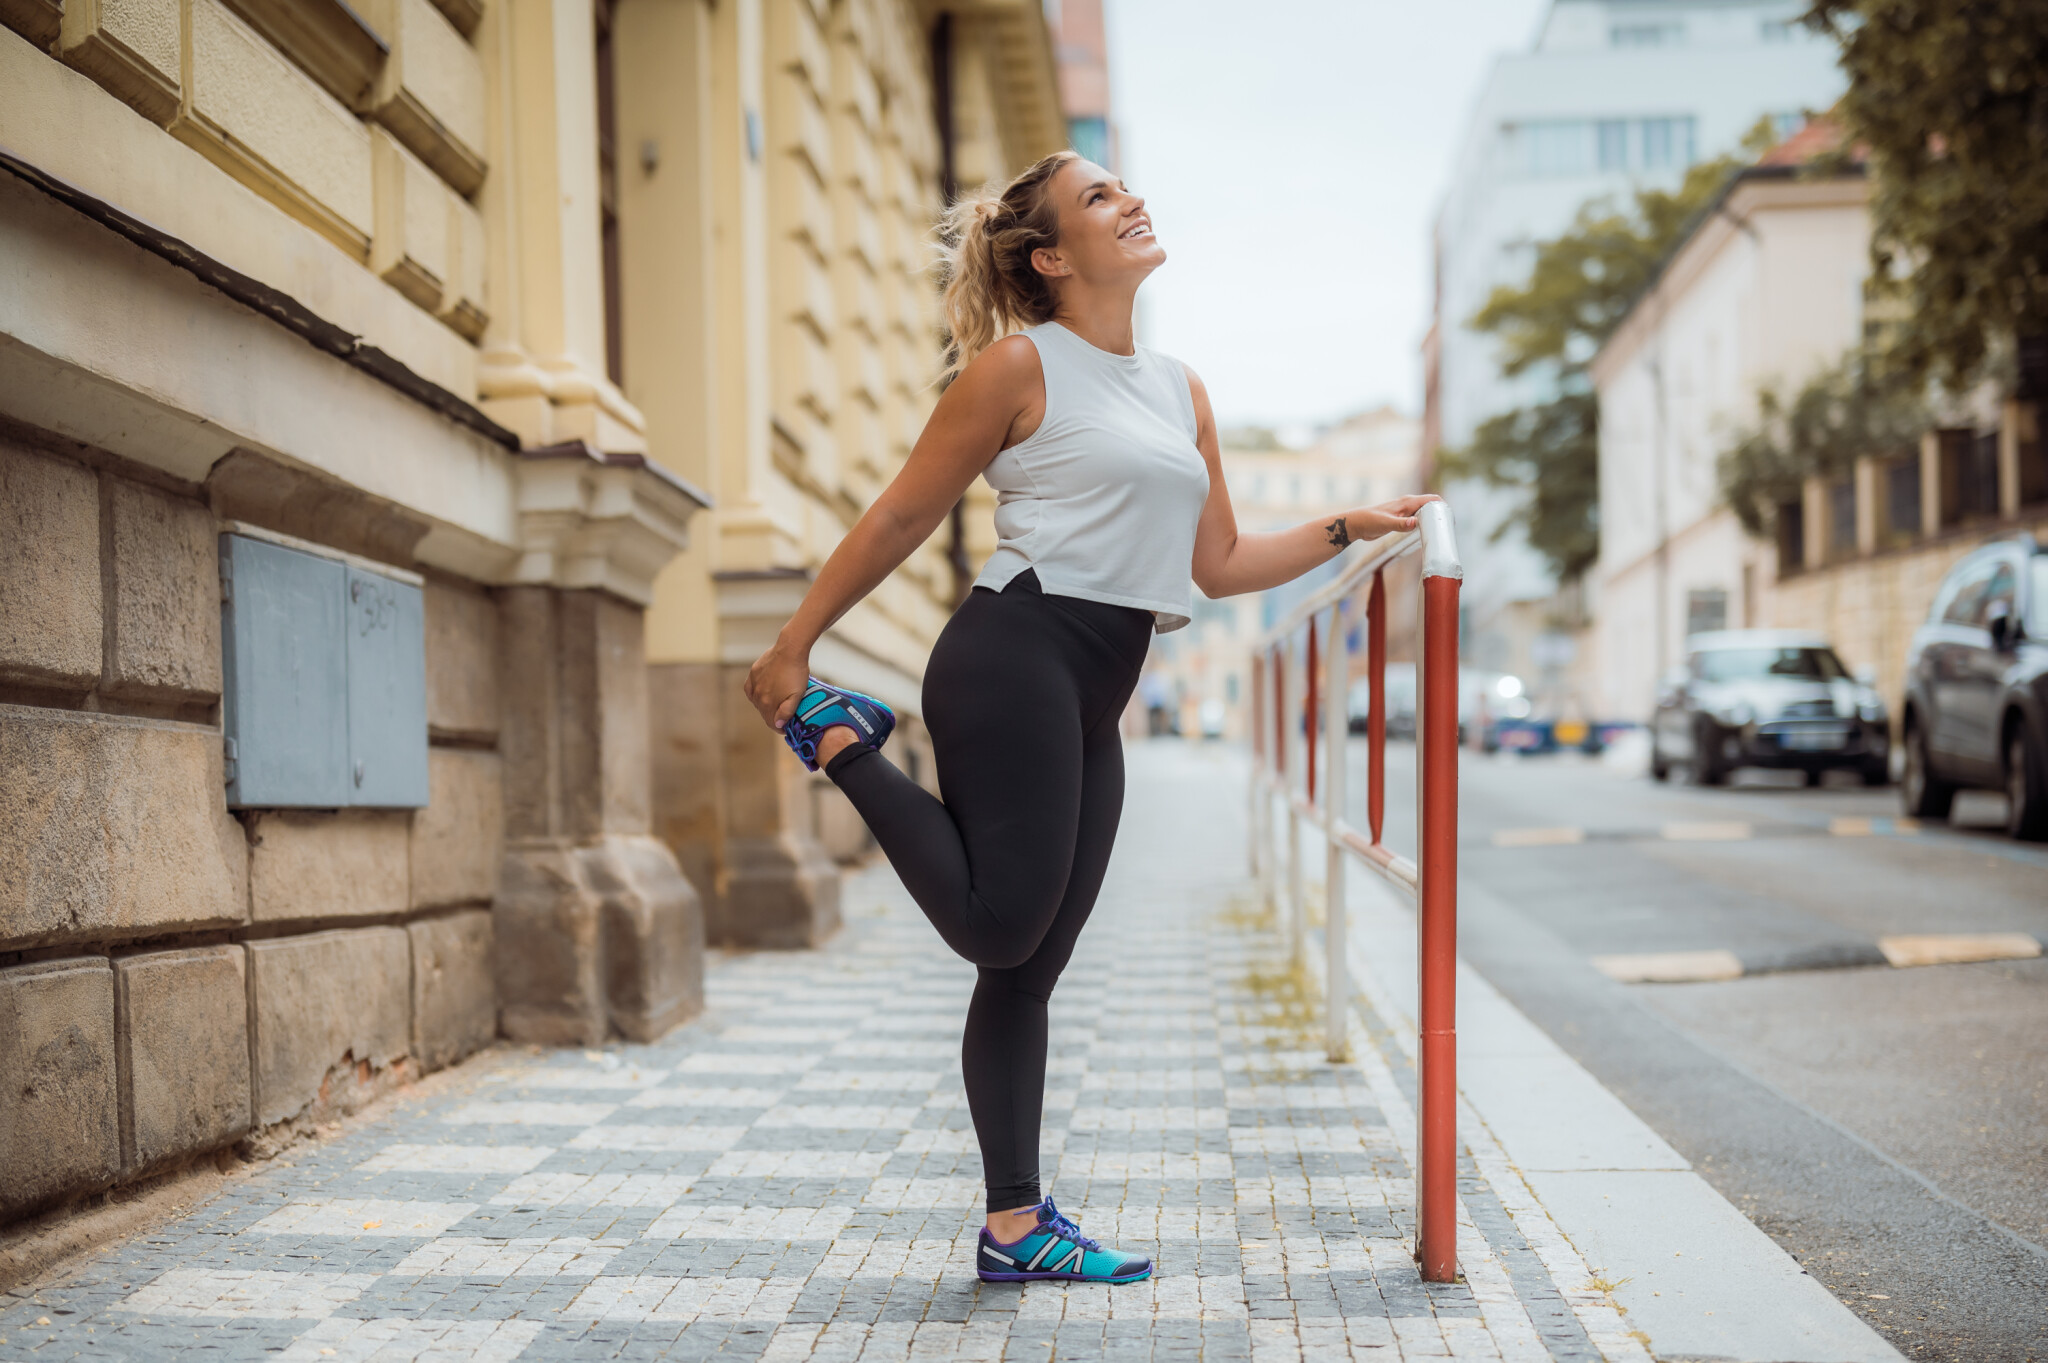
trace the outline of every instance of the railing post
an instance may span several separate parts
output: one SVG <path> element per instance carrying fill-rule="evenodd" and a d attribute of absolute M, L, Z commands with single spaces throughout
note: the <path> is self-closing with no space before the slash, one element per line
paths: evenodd
<path fill-rule="evenodd" d="M 1350 994 L 1347 957 L 1346 852 L 1338 833 L 1344 815 L 1347 778 L 1345 754 L 1349 720 L 1347 699 L 1349 652 L 1346 630 L 1346 602 L 1340 598 L 1331 611 L 1325 653 L 1327 667 L 1323 724 L 1327 747 L 1324 784 L 1324 831 L 1327 843 L 1325 944 L 1326 972 L 1326 1056 L 1334 1064 L 1350 1059 L 1347 1022 Z"/>
<path fill-rule="evenodd" d="M 1388 705 L 1385 687 L 1386 655 L 1386 602 L 1383 572 L 1376 571 L 1373 575 L 1368 599 L 1367 636 L 1369 690 L 1367 796 L 1369 837 L 1374 846 L 1381 843 L 1384 818 L 1385 790 L 1385 748 Z"/>
<path fill-rule="evenodd" d="M 1285 721 L 1287 688 L 1287 670 L 1285 666 L 1285 641 L 1277 641 L 1271 651 L 1271 689 L 1270 706 L 1272 722 L 1272 787 L 1268 794 L 1268 819 L 1270 828 L 1272 816 L 1271 802 L 1274 796 L 1280 797 L 1283 809 L 1289 808 L 1287 782 L 1287 738 Z M 1267 840 L 1271 855 L 1267 909 L 1276 915 L 1281 911 L 1280 850 L 1276 827 Z"/>
<path fill-rule="evenodd" d="M 1283 783 L 1282 792 L 1287 824 L 1287 908 L 1289 928 L 1292 938 L 1293 960 L 1297 965 L 1301 960 L 1300 923 L 1304 908 L 1304 899 L 1300 847 L 1300 818 L 1290 783 Z M 1283 736 L 1282 741 L 1291 745 L 1294 708 L 1284 697 L 1280 709 L 1280 728 Z M 1283 647 L 1284 653 L 1293 651 L 1291 638 Z M 1290 675 L 1298 669 L 1289 668 Z"/>
<path fill-rule="evenodd" d="M 1451 1282 L 1456 1279 L 1456 1041 L 1455 1022 L 1457 871 L 1459 570 L 1447 512 L 1439 502 L 1424 506 L 1424 551 L 1418 696 L 1419 870 L 1417 891 L 1419 994 L 1418 1260 L 1424 1281 Z"/>
<path fill-rule="evenodd" d="M 1315 618 L 1311 614 L 1304 629 L 1304 662 L 1300 727 L 1304 757 L 1304 798 L 1312 811 L 1316 805 L 1318 766 L 1319 691 L 1322 679 L 1318 662 L 1319 640 Z M 1297 893 L 1291 932 L 1292 958 L 1297 965 L 1305 963 L 1308 924 L 1305 895 Z"/>
<path fill-rule="evenodd" d="M 1263 883 L 1264 874 L 1260 806 L 1264 785 L 1264 751 L 1261 702 L 1263 665 L 1262 656 L 1255 650 L 1250 657 L 1247 669 L 1246 705 L 1249 714 L 1248 735 L 1250 742 L 1250 778 L 1247 796 L 1247 868 L 1255 884 Z"/>

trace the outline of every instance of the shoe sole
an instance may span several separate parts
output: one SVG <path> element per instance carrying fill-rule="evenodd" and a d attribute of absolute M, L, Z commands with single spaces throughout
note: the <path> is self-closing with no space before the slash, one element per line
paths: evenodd
<path fill-rule="evenodd" d="M 977 1270 L 980 1280 L 988 1282 L 1021 1282 L 1051 1280 L 1119 1285 L 1145 1280 L 1153 1274 L 1149 1267 L 1142 1272 L 1121 1276 L 1098 1278 L 1086 1275 L 1058 1272 L 999 1273 L 983 1270 Z"/>

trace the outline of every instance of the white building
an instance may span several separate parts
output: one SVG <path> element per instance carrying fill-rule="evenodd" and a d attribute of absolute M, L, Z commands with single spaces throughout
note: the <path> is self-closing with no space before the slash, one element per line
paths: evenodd
<path fill-rule="evenodd" d="M 1780 577 L 1775 546 L 1747 536 L 1717 494 L 1717 457 L 1756 416 L 1759 388 L 1772 384 L 1787 394 L 1861 340 L 1868 240 L 1867 181 L 1859 174 L 1817 180 L 1801 178 L 1795 165 L 1776 164 L 1745 170 L 1720 205 L 1677 250 L 1662 274 L 1593 361 L 1602 414 L 1600 441 L 1601 552 L 1594 574 L 1599 607 L 1593 629 L 1592 674 L 1601 715 L 1646 719 L 1658 675 L 1681 659 L 1688 632 L 1792 623 L 1774 601 Z M 1853 501 L 1847 539 L 1854 549 Z M 1879 661 L 1856 656 L 1852 667 Z"/>
<path fill-rule="evenodd" d="M 1547 376 L 1534 373 L 1511 383 L 1499 375 L 1494 340 L 1465 326 L 1497 286 L 1525 281 L 1539 241 L 1559 235 L 1587 200 L 1609 195 L 1622 199 L 1637 186 L 1675 187 L 1689 164 L 1733 150 L 1760 117 L 1771 116 L 1788 132 L 1804 112 L 1831 106 L 1843 87 L 1833 43 L 1797 25 L 1801 0 L 1554 0 L 1530 50 L 1501 57 L 1483 88 L 1464 132 L 1437 225 L 1436 332 L 1426 425 L 1436 446 L 1462 449 L 1487 417 L 1551 397 Z M 1514 505 L 1505 492 L 1462 486 L 1450 490 L 1466 555 L 1467 654 L 1476 664 L 1532 675 L 1527 645 L 1543 613 L 1528 606 L 1550 595 L 1554 585 L 1540 559 L 1515 537 L 1491 544 L 1489 532 Z"/>

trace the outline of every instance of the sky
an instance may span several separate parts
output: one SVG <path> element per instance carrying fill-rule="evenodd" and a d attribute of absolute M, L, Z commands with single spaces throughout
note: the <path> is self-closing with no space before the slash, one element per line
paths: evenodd
<path fill-rule="evenodd" d="M 1385 403 L 1420 414 L 1420 342 L 1429 321 L 1430 231 L 1464 119 L 1496 55 L 1528 46 L 1548 0 L 1106 0 L 1114 117 L 1120 127 L 1124 177 L 1147 201 L 1169 260 L 1140 293 L 1140 324 L 1145 342 L 1178 357 L 1203 377 L 1221 424 L 1301 428 Z"/>

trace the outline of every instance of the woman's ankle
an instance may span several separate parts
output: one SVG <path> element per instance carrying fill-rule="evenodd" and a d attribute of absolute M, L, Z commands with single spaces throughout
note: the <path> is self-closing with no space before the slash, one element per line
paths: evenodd
<path fill-rule="evenodd" d="M 817 755 L 818 765 L 821 769 L 828 764 L 844 750 L 857 744 L 858 736 L 850 726 L 834 725 L 823 733 L 817 744 Z"/>
<path fill-rule="evenodd" d="M 987 1213 L 986 1227 L 992 1237 L 1001 1243 L 1008 1244 L 1014 1243 L 1035 1229 L 1038 1223 L 1037 1209 L 1035 1205 L 998 1212 Z"/>

